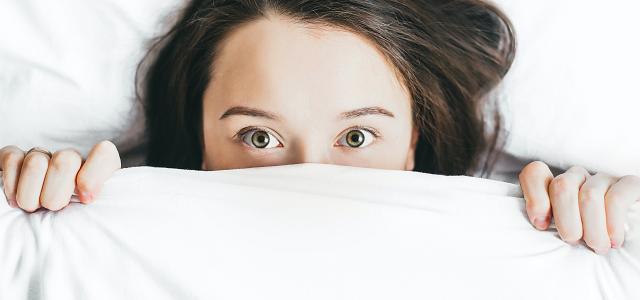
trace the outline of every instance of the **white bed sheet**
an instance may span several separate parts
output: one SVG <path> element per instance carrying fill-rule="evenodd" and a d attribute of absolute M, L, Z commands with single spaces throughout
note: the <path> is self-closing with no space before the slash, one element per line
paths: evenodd
<path fill-rule="evenodd" d="M 10 208 L 0 198 L 0 299 L 392 299 L 640 299 L 640 210 L 637 204 L 630 213 L 624 246 L 603 256 L 594 253 L 584 245 L 571 246 L 561 241 L 554 229 L 543 232 L 535 230 L 527 220 L 519 185 L 471 177 L 450 177 L 417 173 L 314 164 L 282 166 L 210 172 L 149 168 L 123 169 L 108 181 L 98 201 L 87 206 L 75 202 L 60 212 L 38 211 L 30 215 Z"/>

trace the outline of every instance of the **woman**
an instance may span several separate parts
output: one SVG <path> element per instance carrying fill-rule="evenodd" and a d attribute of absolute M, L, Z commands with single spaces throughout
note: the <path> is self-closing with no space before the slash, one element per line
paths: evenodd
<path fill-rule="evenodd" d="M 485 138 L 483 111 L 488 93 L 499 83 L 510 67 L 515 51 L 515 43 L 510 22 L 496 7 L 481 1 L 410 0 L 378 1 L 247 0 L 209 1 L 196 0 L 190 3 L 171 30 L 157 40 L 140 69 L 148 132 L 148 165 L 188 169 L 217 170 L 312 162 L 457 175 L 466 174 L 478 166 L 480 154 L 495 152 L 498 142 L 499 125 L 491 137 Z M 566 242 L 577 243 L 581 238 L 599 254 L 622 245 L 627 210 L 640 196 L 640 179 L 632 176 L 616 178 L 602 174 L 591 176 L 585 169 L 576 167 L 555 178 L 545 163 L 533 162 L 522 171 L 520 178 L 531 222 L 540 230 L 546 230 L 553 214 L 560 235 Z M 117 149 L 108 141 L 95 146 L 84 163 L 75 150 L 63 150 L 52 154 L 37 148 L 26 152 L 11 145 L 0 151 L 0 166 L 4 171 L 5 192 L 12 206 L 31 212 L 41 207 L 57 211 L 66 206 L 74 189 L 83 203 L 91 202 L 103 183 L 121 165 Z"/>

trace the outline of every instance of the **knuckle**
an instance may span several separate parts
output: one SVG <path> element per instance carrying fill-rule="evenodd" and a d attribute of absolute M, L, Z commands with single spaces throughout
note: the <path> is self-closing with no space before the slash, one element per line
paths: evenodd
<path fill-rule="evenodd" d="M 570 185 L 570 181 L 566 176 L 562 175 L 560 175 L 552 180 L 550 187 L 551 187 L 557 190 L 562 190 L 567 189 Z"/>
<path fill-rule="evenodd" d="M 584 203 L 597 202 L 599 197 L 600 198 L 604 198 L 600 194 L 598 190 L 592 187 L 586 187 L 582 188 L 579 193 L 579 199 L 580 203 Z"/>
<path fill-rule="evenodd" d="M 71 150 L 64 150 L 55 153 L 52 157 L 51 166 L 57 169 L 74 168 L 81 163 L 81 159 L 80 155 L 76 152 Z"/>
<path fill-rule="evenodd" d="M 567 176 L 561 175 L 552 180 L 549 186 L 549 191 L 553 198 L 559 199 L 563 196 L 569 193 L 571 186 L 572 188 L 572 182 Z"/>
<path fill-rule="evenodd" d="M 12 146 L 8 146 L 1 148 L 0 149 L 0 156 L 3 156 L 9 153 L 21 153 L 25 152 L 21 149 L 15 146 L 11 145 Z"/>
<path fill-rule="evenodd" d="M 630 175 L 626 175 L 628 176 L 624 176 L 619 179 L 620 182 L 628 182 L 632 184 L 632 185 L 636 185 L 640 186 L 640 176 Z"/>
<path fill-rule="evenodd" d="M 49 163 L 47 158 L 41 155 L 29 155 L 24 159 L 23 164 L 23 168 L 35 170 L 46 170 L 48 166 L 48 162 Z"/>
<path fill-rule="evenodd" d="M 116 152 L 117 154 L 117 151 L 116 146 L 110 141 L 106 140 L 98 143 L 94 146 L 95 151 L 102 154 L 102 153 L 106 154 Z"/>
<path fill-rule="evenodd" d="M 612 176 L 604 172 L 597 172 L 592 176 L 595 178 L 608 178 Z"/>
<path fill-rule="evenodd" d="M 18 164 L 23 157 L 23 154 L 18 152 L 12 151 L 11 152 L 7 152 L 2 159 L 2 165 L 5 166 L 13 166 Z"/>
<path fill-rule="evenodd" d="M 105 140 L 95 145 L 92 151 L 91 155 L 93 156 L 97 155 L 103 157 L 109 161 L 113 161 L 114 164 L 118 166 L 116 167 L 120 169 L 121 165 L 120 156 L 116 146 L 112 142 Z"/>
<path fill-rule="evenodd" d="M 622 196 L 623 195 L 619 192 L 614 190 L 611 190 L 606 193 L 604 197 L 607 207 L 616 207 L 621 204 L 619 200 Z"/>
<path fill-rule="evenodd" d="M 572 172 L 585 175 L 589 175 L 590 174 L 587 169 L 581 166 L 574 166 L 567 170 L 567 172 Z"/>
<path fill-rule="evenodd" d="M 521 180 L 525 178 L 537 176 L 546 175 L 548 174 L 547 170 L 548 166 L 543 162 L 539 161 L 535 161 L 526 165 L 519 174 L 519 177 Z"/>

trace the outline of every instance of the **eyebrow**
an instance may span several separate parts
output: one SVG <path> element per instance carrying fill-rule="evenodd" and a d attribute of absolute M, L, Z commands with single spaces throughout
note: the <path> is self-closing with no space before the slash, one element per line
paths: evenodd
<path fill-rule="evenodd" d="M 281 118 L 276 114 L 263 110 L 242 106 L 234 106 L 225 111 L 219 119 L 220 120 L 224 119 L 230 116 L 237 115 L 241 115 L 264 118 L 272 120 L 280 120 Z M 339 118 L 344 120 L 351 119 L 363 116 L 372 115 L 378 115 L 385 116 L 393 118 L 395 117 L 393 113 L 383 108 L 375 106 L 376 107 L 365 107 L 341 113 L 339 116 Z"/>
<path fill-rule="evenodd" d="M 262 110 L 243 106 L 234 106 L 227 110 L 219 119 L 221 120 L 234 115 L 241 115 L 257 117 L 265 118 L 273 120 L 278 120 L 280 119 L 276 114 Z"/>
<path fill-rule="evenodd" d="M 393 118 L 395 117 L 394 114 L 387 110 L 383 108 L 379 107 L 363 107 L 365 108 L 361 108 L 350 111 L 344 112 L 340 114 L 341 119 L 351 119 L 362 116 L 371 115 L 378 115 L 387 116 Z"/>

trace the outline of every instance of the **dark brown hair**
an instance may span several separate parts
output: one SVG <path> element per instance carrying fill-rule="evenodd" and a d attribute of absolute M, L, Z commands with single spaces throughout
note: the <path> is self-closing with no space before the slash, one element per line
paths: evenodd
<path fill-rule="evenodd" d="M 515 38 L 509 19 L 499 9 L 484 1 L 472 0 L 193 0 L 182 12 L 174 26 L 164 35 L 158 38 L 138 70 L 138 79 L 143 91 L 138 94 L 145 106 L 148 143 L 147 163 L 152 166 L 192 169 L 199 169 L 203 158 L 202 101 L 204 91 L 210 80 L 213 60 L 221 42 L 231 30 L 247 22 L 272 14 L 278 14 L 296 21 L 348 30 L 372 40 L 396 68 L 403 82 L 411 94 L 414 122 L 421 131 L 416 151 L 414 171 L 448 175 L 463 175 L 479 165 L 479 158 L 484 151 L 497 149 L 501 124 L 497 110 L 493 115 L 495 127 L 490 138 L 485 130 L 484 107 L 489 92 L 499 83 L 510 67 L 515 53 Z M 487 160 L 483 169 L 487 170 Z"/>

